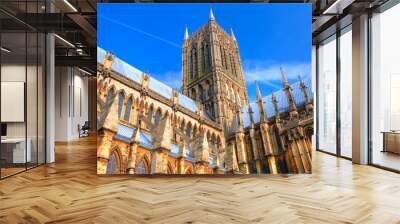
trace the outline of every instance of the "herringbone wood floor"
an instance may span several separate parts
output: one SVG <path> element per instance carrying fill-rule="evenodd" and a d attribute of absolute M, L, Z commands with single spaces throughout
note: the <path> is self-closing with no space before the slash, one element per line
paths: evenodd
<path fill-rule="evenodd" d="M 313 174 L 295 175 L 290 176 L 270 175 L 258 177 L 233 177 L 217 178 L 205 177 L 139 178 L 125 176 L 103 177 L 96 176 L 96 143 L 94 137 L 67 144 L 57 144 L 57 163 L 40 167 L 10 178 L 0 181 L 0 223 L 184 223 L 392 223 L 400 223 L 400 175 L 368 166 L 352 165 L 350 161 L 336 158 L 332 156 L 316 152 L 313 156 Z"/>

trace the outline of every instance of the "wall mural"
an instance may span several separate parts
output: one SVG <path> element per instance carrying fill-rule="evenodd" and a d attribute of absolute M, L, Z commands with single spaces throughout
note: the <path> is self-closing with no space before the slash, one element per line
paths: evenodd
<path fill-rule="evenodd" d="M 284 14 L 276 13 L 272 21 L 270 11 L 280 12 L 281 6 L 265 4 L 99 4 L 97 63 L 97 127 L 98 133 L 97 174 L 220 174 L 256 174 L 311 173 L 311 140 L 313 133 L 313 97 L 311 77 L 311 7 L 307 4 L 300 4 L 292 8 L 303 16 L 296 23 L 303 23 L 304 35 L 289 27 Z M 282 45 L 282 50 L 290 47 L 290 43 L 307 45 L 308 52 L 302 49 L 297 54 L 295 48 L 284 52 L 290 60 L 277 60 L 282 53 L 277 45 Z M 200 25 L 189 34 L 190 22 Z M 264 48 L 263 36 L 272 38 L 268 42 Z M 241 26 L 243 19 L 252 23 L 248 26 Z M 176 41 L 176 30 L 182 30 L 181 34 Z M 257 21 L 262 15 L 269 15 L 265 20 Z M 231 23 L 233 28 L 226 29 L 223 25 Z M 163 23 L 169 23 L 171 30 L 167 30 Z M 180 72 L 163 72 L 176 68 Z M 256 66 L 253 58 L 261 58 Z M 268 28 L 270 23 L 279 28 Z M 231 10 L 241 11 L 235 15 Z M 283 34 L 279 27 L 286 28 Z M 277 32 L 279 37 L 270 37 Z"/>

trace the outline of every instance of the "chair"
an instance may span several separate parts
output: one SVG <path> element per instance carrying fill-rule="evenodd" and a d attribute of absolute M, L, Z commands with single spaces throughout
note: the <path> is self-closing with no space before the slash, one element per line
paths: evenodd
<path fill-rule="evenodd" d="M 84 137 L 90 136 L 89 135 L 90 125 L 89 121 L 85 121 L 85 122 L 82 126 L 81 128 L 79 124 L 78 125 L 79 138 Z"/>

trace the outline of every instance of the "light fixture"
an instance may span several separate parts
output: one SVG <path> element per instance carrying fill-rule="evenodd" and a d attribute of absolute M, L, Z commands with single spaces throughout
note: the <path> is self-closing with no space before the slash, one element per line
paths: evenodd
<path fill-rule="evenodd" d="M 64 0 L 64 3 L 68 5 L 74 12 L 78 12 L 78 11 L 68 0 Z"/>
<path fill-rule="evenodd" d="M 4 47 L 1 47 L 1 51 L 3 51 L 7 53 L 10 53 L 12 51 Z"/>
<path fill-rule="evenodd" d="M 78 70 L 90 76 L 93 75 L 91 73 L 78 67 Z"/>
<path fill-rule="evenodd" d="M 62 37 L 56 34 L 53 35 L 58 38 L 58 39 L 62 41 L 66 44 L 73 48 L 75 48 L 75 45 L 68 41 Z"/>
<path fill-rule="evenodd" d="M 338 15 L 343 13 L 343 10 L 353 3 L 356 0 L 337 0 L 325 10 L 324 11 L 322 14 L 325 15 L 334 14 Z"/>
<path fill-rule="evenodd" d="M 87 55 L 85 51 L 81 48 L 77 48 L 76 51 L 77 54 L 80 55 Z"/>

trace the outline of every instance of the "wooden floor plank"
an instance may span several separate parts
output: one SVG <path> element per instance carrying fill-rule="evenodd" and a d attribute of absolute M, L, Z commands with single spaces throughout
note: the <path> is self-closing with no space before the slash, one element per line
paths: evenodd
<path fill-rule="evenodd" d="M 400 175 L 368 166 L 353 165 L 350 161 L 341 159 L 318 152 L 313 153 L 313 174 L 297 175 L 274 175 L 213 178 L 209 177 L 173 177 L 163 178 L 120 176 L 105 177 L 96 175 L 96 141 L 94 136 L 66 144 L 57 144 L 56 153 L 56 163 L 40 167 L 0 181 L 0 223 L 179 223 L 400 223 Z"/>

